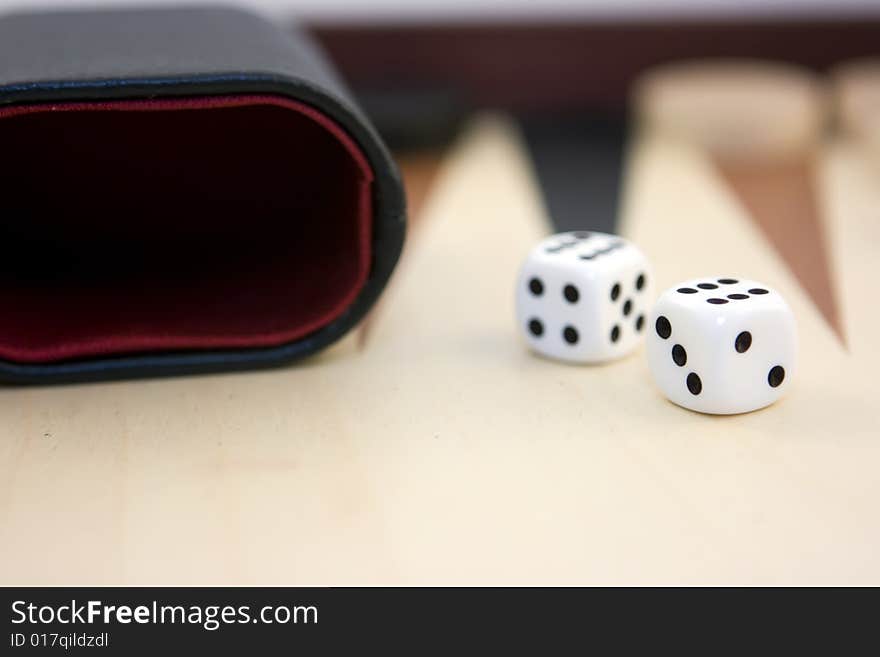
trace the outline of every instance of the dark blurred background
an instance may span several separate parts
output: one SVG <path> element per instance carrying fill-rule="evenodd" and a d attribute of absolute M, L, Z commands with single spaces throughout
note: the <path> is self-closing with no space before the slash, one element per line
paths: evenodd
<path fill-rule="evenodd" d="M 627 93 L 634 78 L 646 69 L 668 61 L 714 57 L 741 57 L 777 60 L 824 72 L 842 61 L 880 54 L 880 3 L 876 0 L 747 0 L 736 2 L 709 0 L 219 0 L 223 3 L 250 8 L 282 24 L 307 26 L 320 41 L 403 166 L 412 203 L 419 205 L 442 153 L 464 120 L 475 111 L 487 109 L 506 111 L 520 123 L 551 214 L 560 229 L 587 225 L 611 230 L 620 194 L 620 173 L 628 124 Z M 218 4 L 217 0 L 0 0 L 0 10 L 56 6 L 71 7 Z"/>
<path fill-rule="evenodd" d="M 713 0 L 186 0 L 0 0 L 0 10 L 47 7 L 227 4 L 249 7 L 277 21 L 307 25 L 323 44 L 343 74 L 393 142 L 424 138 L 456 115 L 479 108 L 500 108 L 520 113 L 618 113 L 625 109 L 627 90 L 634 76 L 652 65 L 676 59 L 720 56 L 770 58 L 823 70 L 843 60 L 880 53 L 880 3 L 875 0 L 747 0 L 736 2 Z"/>

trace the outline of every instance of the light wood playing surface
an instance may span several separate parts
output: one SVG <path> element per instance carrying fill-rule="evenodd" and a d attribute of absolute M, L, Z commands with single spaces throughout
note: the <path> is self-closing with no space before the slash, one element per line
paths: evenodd
<path fill-rule="evenodd" d="M 651 382 L 642 350 L 624 361 L 597 367 L 565 366 L 530 355 L 517 337 L 513 320 L 513 282 L 521 259 L 549 227 L 515 126 L 496 116 L 476 119 L 444 164 L 365 342 L 354 333 L 323 355 L 296 366 L 269 372 L 39 388 L 0 387 L 0 583 L 30 584 L 880 584 L 880 403 L 876 259 L 880 242 L 880 185 L 875 171 L 844 143 L 822 150 L 819 185 L 848 342 L 845 349 L 701 151 L 650 132 L 632 149 L 627 176 L 624 231 L 653 259 L 659 289 L 698 275 L 740 275 L 764 281 L 783 292 L 800 322 L 800 370 L 788 397 L 766 410 L 742 416 L 712 417 L 686 411 L 666 402 Z"/>
<path fill-rule="evenodd" d="M 668 64 L 647 72 L 635 86 L 634 102 L 643 130 L 694 143 L 712 157 L 716 171 L 791 270 L 843 342 L 847 339 L 838 307 L 834 274 L 828 255 L 822 210 L 818 202 L 816 166 L 825 128 L 831 121 L 824 81 L 806 69 L 772 62 L 721 59 Z M 866 86 L 853 83 L 838 87 L 859 90 Z M 859 94 L 835 94 L 841 98 Z"/>

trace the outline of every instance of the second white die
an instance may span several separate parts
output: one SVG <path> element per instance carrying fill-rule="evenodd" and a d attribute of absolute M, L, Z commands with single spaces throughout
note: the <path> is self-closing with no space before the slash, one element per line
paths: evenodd
<path fill-rule="evenodd" d="M 649 365 L 658 387 L 674 403 L 699 412 L 715 414 L 731 414 L 752 411 L 773 403 L 787 390 L 793 377 L 796 363 L 796 329 L 793 314 L 780 294 L 762 283 L 737 277 L 720 276 L 696 279 L 680 283 L 662 294 L 651 314 L 647 351 Z"/>
<path fill-rule="evenodd" d="M 619 237 L 604 233 L 577 231 L 553 235 L 539 243 L 530 253 L 521 269 L 516 288 L 516 315 L 519 328 L 531 348 L 542 355 L 570 362 L 595 363 L 611 360 L 628 354 L 640 344 L 647 329 L 647 312 L 652 300 L 652 272 L 646 258 L 635 245 Z"/>

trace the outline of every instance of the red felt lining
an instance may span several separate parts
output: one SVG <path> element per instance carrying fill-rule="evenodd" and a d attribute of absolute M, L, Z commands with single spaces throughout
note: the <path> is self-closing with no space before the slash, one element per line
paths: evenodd
<path fill-rule="evenodd" d="M 270 347 L 296 340 L 332 322 L 352 303 L 368 277 L 371 249 L 371 168 L 358 146 L 331 118 L 304 104 L 272 95 L 17 106 L 0 109 L 0 246 L 0 358 L 22 363 L 45 363 L 90 357 L 173 350 Z"/>

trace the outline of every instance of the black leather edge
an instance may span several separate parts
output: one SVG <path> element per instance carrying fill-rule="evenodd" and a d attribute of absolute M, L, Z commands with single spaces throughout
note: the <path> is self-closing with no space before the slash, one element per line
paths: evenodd
<path fill-rule="evenodd" d="M 0 85 L 0 105 L 34 103 L 243 94 L 274 94 L 289 97 L 317 108 L 335 120 L 362 149 L 375 174 L 373 201 L 374 214 L 372 260 L 368 280 L 353 304 L 332 323 L 297 341 L 276 347 L 241 350 L 194 350 L 69 361 L 47 364 L 23 364 L 0 360 L 0 380 L 16 383 L 49 383 L 175 375 L 241 370 L 277 366 L 311 355 L 341 338 L 361 320 L 377 300 L 396 266 L 404 241 L 406 218 L 405 198 L 398 171 L 384 144 L 336 79 L 328 78 L 328 85 L 321 85 L 322 80 L 306 79 L 281 73 L 249 72 L 145 76 L 108 79 L 68 79 L 31 82 L 12 81 Z M 218 10 L 229 16 L 239 15 L 238 11 Z M 191 10 L 188 15 L 200 16 L 200 10 Z"/>

